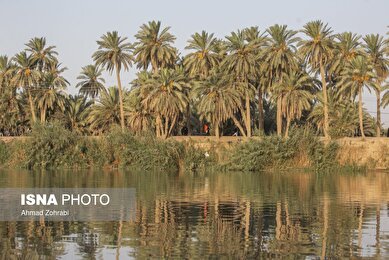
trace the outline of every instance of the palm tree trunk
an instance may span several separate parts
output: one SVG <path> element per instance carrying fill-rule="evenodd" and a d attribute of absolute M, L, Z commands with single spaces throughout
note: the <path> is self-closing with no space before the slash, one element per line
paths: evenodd
<path fill-rule="evenodd" d="M 246 136 L 247 134 L 247 124 L 246 111 L 244 107 L 242 105 L 241 107 L 240 105 L 239 110 L 242 118 L 243 124 L 242 126 L 241 124 L 243 131 L 244 129 L 245 128 L 246 131 L 243 132 L 241 129 L 242 133 L 242 134 L 245 133 L 244 135 Z M 244 126 L 244 128 L 242 127 Z"/>
<path fill-rule="evenodd" d="M 32 118 L 32 122 L 35 123 L 36 121 L 36 116 L 33 102 L 30 90 L 28 87 L 28 96 L 30 107 Z"/>
<path fill-rule="evenodd" d="M 327 83 L 326 83 L 324 67 L 321 60 L 320 61 L 320 70 L 322 87 L 323 95 L 323 101 L 324 119 L 324 135 L 326 138 L 330 138 L 329 133 L 329 124 L 328 107 L 327 88 Z"/>
<path fill-rule="evenodd" d="M 165 140 L 168 136 L 168 132 L 169 128 L 168 129 L 169 124 L 169 120 L 166 116 L 165 121 L 165 125 L 164 130 L 163 137 Z"/>
<path fill-rule="evenodd" d="M 119 95 L 119 99 L 120 115 L 120 120 L 122 132 L 124 132 L 125 128 L 124 115 L 123 98 L 123 94 L 122 89 L 120 77 L 120 72 L 117 65 L 116 66 L 116 74 L 118 86 Z"/>
<path fill-rule="evenodd" d="M 217 121 L 215 121 L 214 126 L 215 124 L 215 134 L 217 139 L 221 138 L 220 137 L 220 135 L 219 122 Z"/>
<path fill-rule="evenodd" d="M 375 90 L 376 94 L 376 107 L 377 112 L 376 127 L 376 137 L 380 137 L 381 135 L 381 109 L 380 111 L 381 103 L 381 93 L 380 89 L 376 89 L 378 90 Z"/>
<path fill-rule="evenodd" d="M 161 130 L 162 132 L 161 127 L 161 119 L 160 115 L 157 115 L 156 120 L 156 136 L 159 137 L 161 136 Z"/>
<path fill-rule="evenodd" d="M 260 86 L 258 89 L 258 123 L 258 127 L 260 135 L 263 135 L 264 133 L 264 119 L 263 102 L 263 94 L 262 89 Z"/>
<path fill-rule="evenodd" d="M 246 91 L 246 105 L 245 103 L 246 109 L 246 123 L 247 137 L 251 137 L 251 121 L 250 104 L 250 99 L 248 91 Z"/>
<path fill-rule="evenodd" d="M 239 129 L 243 136 L 246 137 L 246 135 L 242 126 L 234 115 L 233 114 L 231 118 L 232 118 L 234 123 Z"/>
<path fill-rule="evenodd" d="M 175 125 L 177 117 L 177 115 L 175 115 L 171 124 L 171 125 L 169 129 L 168 136 L 170 136 L 173 129 Z"/>
<path fill-rule="evenodd" d="M 282 135 L 282 118 L 281 101 L 281 97 L 278 97 L 277 100 L 277 115 L 276 113 L 277 120 L 276 118 L 277 124 L 277 135 L 280 136 Z"/>
<path fill-rule="evenodd" d="M 285 134 L 285 138 L 289 137 L 288 136 L 290 125 L 291 122 L 291 118 L 288 112 L 287 115 L 287 122 Z"/>
<path fill-rule="evenodd" d="M 359 86 L 359 108 L 358 106 L 359 114 L 359 119 L 360 129 L 362 137 L 363 138 L 365 138 L 364 130 L 363 125 L 363 117 L 362 100 L 362 86 Z"/>
<path fill-rule="evenodd" d="M 42 124 L 45 123 L 46 114 L 46 110 L 47 109 L 43 108 L 41 110 L 41 116 L 40 120 Z"/>

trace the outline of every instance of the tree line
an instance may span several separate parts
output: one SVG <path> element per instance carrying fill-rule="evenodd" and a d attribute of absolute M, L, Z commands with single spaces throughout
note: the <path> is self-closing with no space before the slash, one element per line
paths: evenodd
<path fill-rule="evenodd" d="M 389 95 L 387 84 L 389 58 L 389 40 L 378 34 L 359 35 L 351 32 L 334 33 L 329 25 L 318 20 L 309 22 L 299 31 L 293 30 L 286 25 L 274 25 L 261 32 L 257 26 L 235 31 L 222 40 L 205 31 L 192 34 L 185 48 L 187 55 L 182 55 L 174 45 L 176 38 L 170 31 L 170 27 L 163 27 L 159 21 L 151 21 L 141 26 L 133 43 L 116 31 L 108 32 L 97 41 L 97 50 L 92 54 L 93 64 L 83 66 L 77 81 L 78 95 L 71 95 L 66 92 L 69 83 L 62 74 L 66 69 L 59 61 L 55 46 L 48 46 L 45 38 L 33 38 L 26 45 L 25 49 L 11 58 L 0 55 L 0 132 L 4 135 L 25 135 L 35 123 L 45 124 L 52 121 L 60 121 L 69 129 L 83 135 L 97 135 L 106 133 L 112 126 L 117 125 L 123 130 L 128 129 L 136 133 L 151 132 L 163 138 L 180 133 L 180 129 L 186 127 L 190 134 L 201 134 L 201 125 L 207 123 L 217 137 L 238 132 L 243 136 L 262 135 L 274 132 L 281 136 L 287 136 L 292 125 L 311 126 L 327 138 L 338 136 L 381 136 L 381 108 L 389 105 Z M 364 90 L 373 91 L 376 97 L 376 117 L 371 116 L 364 107 L 362 98 Z M 129 71 L 133 66 L 139 71 L 128 87 L 122 86 L 121 73 Z M 104 70 L 116 76 L 117 86 L 107 87 L 102 74 Z"/>

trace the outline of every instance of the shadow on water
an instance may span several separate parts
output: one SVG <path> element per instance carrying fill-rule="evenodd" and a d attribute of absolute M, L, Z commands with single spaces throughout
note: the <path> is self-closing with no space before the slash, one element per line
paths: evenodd
<path fill-rule="evenodd" d="M 177 174 L 135 171 L 128 172 L 116 171 L 67 171 L 45 172 L 9 171 L 1 170 L 0 175 L 0 188 L 55 187 L 123 188 L 127 187 L 136 188 L 136 217 L 134 221 L 98 222 L 0 222 L 0 259 L 54 259 L 97 259 L 155 258 L 167 257 L 184 258 L 206 258 L 220 256 L 227 256 L 235 258 L 262 257 L 283 257 L 298 258 L 307 256 L 340 258 L 347 257 L 381 257 L 389 254 L 389 174 L 380 172 L 371 172 L 355 175 L 336 173 L 330 174 L 300 173 L 233 173 Z"/>

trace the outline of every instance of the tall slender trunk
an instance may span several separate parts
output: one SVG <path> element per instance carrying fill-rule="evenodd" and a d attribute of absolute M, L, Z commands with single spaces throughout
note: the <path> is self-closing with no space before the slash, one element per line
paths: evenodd
<path fill-rule="evenodd" d="M 278 97 L 277 100 L 277 113 L 276 115 L 277 119 L 276 117 L 277 125 L 277 135 L 280 136 L 282 135 L 282 116 L 281 101 L 282 103 L 281 97 Z"/>
<path fill-rule="evenodd" d="M 358 106 L 359 113 L 359 117 L 360 131 L 363 139 L 364 138 L 365 138 L 364 130 L 363 125 L 363 117 L 362 100 L 362 85 L 360 85 L 359 88 L 359 95 L 358 93 L 359 99 L 359 108 Z"/>
<path fill-rule="evenodd" d="M 290 125 L 291 121 L 291 117 L 289 113 L 286 114 L 287 118 L 286 119 L 287 121 L 285 133 L 285 138 L 289 137 L 288 136 Z"/>
<path fill-rule="evenodd" d="M 215 134 L 217 139 L 221 138 L 220 137 L 220 135 L 219 122 L 217 121 L 215 121 L 214 126 L 215 124 Z"/>
<path fill-rule="evenodd" d="M 376 137 L 380 137 L 381 135 L 381 109 L 380 111 L 381 105 L 381 93 L 380 89 L 376 89 L 378 90 L 375 90 L 376 94 L 376 108 L 377 112 L 376 127 Z"/>
<path fill-rule="evenodd" d="M 177 119 L 177 115 L 175 115 L 172 122 L 168 132 L 168 136 L 170 136 L 173 129 L 175 125 Z"/>
<path fill-rule="evenodd" d="M 169 126 L 169 120 L 166 116 L 165 118 L 165 125 L 164 130 L 163 137 L 165 140 L 168 136 L 169 127 L 168 129 Z"/>
<path fill-rule="evenodd" d="M 328 107 L 327 88 L 327 83 L 326 81 L 324 67 L 321 60 L 320 61 L 320 70 L 322 87 L 323 95 L 323 101 L 324 119 L 324 135 L 326 138 L 330 138 L 329 133 L 329 122 Z"/>
<path fill-rule="evenodd" d="M 245 103 L 246 109 L 246 123 L 247 137 L 251 137 L 251 121 L 250 104 L 250 99 L 248 91 L 246 89 L 246 105 Z"/>
<path fill-rule="evenodd" d="M 45 123 L 46 115 L 46 110 L 47 109 L 43 108 L 41 110 L 41 116 L 40 120 L 42 124 Z"/>
<path fill-rule="evenodd" d="M 242 119 L 243 123 L 242 128 L 242 135 L 247 136 L 247 124 L 246 111 L 244 107 L 245 106 L 240 106 L 239 109 Z M 244 125 L 244 130 L 243 128 Z M 237 122 L 239 122 L 238 120 Z"/>
<path fill-rule="evenodd" d="M 30 107 L 32 119 L 32 122 L 35 123 L 36 121 L 36 117 L 35 110 L 31 94 L 30 89 L 29 87 L 28 89 L 28 96 Z"/>
<path fill-rule="evenodd" d="M 231 118 L 232 118 L 234 123 L 239 129 L 241 133 L 245 138 L 246 136 L 246 135 L 242 126 L 234 115 L 233 114 Z"/>
<path fill-rule="evenodd" d="M 120 116 L 120 120 L 122 132 L 124 132 L 125 128 L 124 115 L 123 98 L 123 94 L 122 89 L 120 77 L 120 72 L 117 65 L 116 66 L 116 74 L 118 86 L 119 98 Z"/>
<path fill-rule="evenodd" d="M 162 123 L 160 115 L 157 115 L 156 120 L 156 135 L 157 137 L 161 137 L 162 133 L 161 134 L 162 130 L 161 127 Z"/>
<path fill-rule="evenodd" d="M 263 135 L 264 133 L 264 120 L 263 97 L 263 92 L 261 87 L 259 87 L 258 90 L 258 123 L 258 127 L 260 135 Z"/>

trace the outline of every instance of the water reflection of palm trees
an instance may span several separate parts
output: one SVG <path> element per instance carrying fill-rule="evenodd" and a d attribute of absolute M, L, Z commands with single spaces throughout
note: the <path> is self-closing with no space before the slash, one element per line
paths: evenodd
<path fill-rule="evenodd" d="M 0 222 L 0 253 L 8 259 L 20 254 L 22 257 L 57 256 L 67 254 L 69 242 L 75 244 L 81 256 L 92 258 L 101 255 L 104 251 L 113 249 L 112 255 L 118 257 L 130 255 L 147 258 L 157 258 L 166 257 L 187 258 L 221 256 L 232 256 L 239 258 L 281 257 L 291 255 L 343 258 L 364 256 L 379 257 L 389 253 L 385 247 L 389 240 L 381 233 L 381 221 L 388 221 L 389 217 L 382 214 L 388 212 L 387 207 L 381 206 L 389 200 L 389 178 L 382 174 L 372 173 L 360 175 L 319 175 L 303 173 L 273 174 L 210 174 L 194 176 L 188 175 L 110 172 L 102 173 L 81 172 L 76 175 L 56 173 L 25 174 L 21 173 L 17 175 L 0 171 L 0 184 L 9 187 L 19 185 L 26 186 L 38 184 L 42 187 L 53 186 L 135 187 L 137 191 L 136 217 L 134 222 L 118 221 L 110 223 L 86 222 Z M 366 251 L 368 241 L 372 240 L 374 250 Z M 73 236 L 77 237 L 77 242 L 65 241 Z M 99 240 L 80 239 L 94 237 Z"/>

